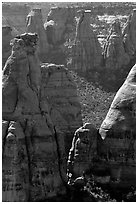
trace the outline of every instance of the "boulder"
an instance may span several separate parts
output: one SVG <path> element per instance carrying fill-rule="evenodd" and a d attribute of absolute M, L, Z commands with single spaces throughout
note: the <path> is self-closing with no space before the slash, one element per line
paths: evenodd
<path fill-rule="evenodd" d="M 107 163 L 111 173 L 111 182 L 116 182 L 125 187 L 132 185 L 134 186 L 136 181 L 135 178 L 136 171 L 135 167 L 136 147 L 136 94 L 136 66 L 133 66 L 124 83 L 118 91 L 103 122 L 99 130 L 99 134 L 101 135 L 102 140 L 100 141 L 98 149 L 100 157 Z"/>
<path fill-rule="evenodd" d="M 119 20 L 117 20 L 113 22 L 110 29 L 109 34 L 106 40 L 104 47 L 104 54 L 103 52 L 104 57 L 106 70 L 109 72 L 112 70 L 114 72 L 116 72 L 118 69 L 120 73 L 122 68 L 123 72 L 125 68 L 126 69 L 128 64 L 129 64 L 130 59 L 128 54 L 126 52 L 124 48 L 122 32 Z"/>
<path fill-rule="evenodd" d="M 130 59 L 134 61 L 133 63 L 135 64 L 136 62 L 136 9 L 133 9 L 133 12 L 129 17 L 123 29 L 123 37 L 124 47 L 127 54 L 129 55 Z"/>
<path fill-rule="evenodd" d="M 34 9 L 28 14 L 26 22 L 27 30 L 27 32 L 31 32 L 32 33 L 36 32 L 37 33 L 39 38 L 38 43 L 38 54 L 41 61 L 45 61 L 46 59 L 49 48 L 48 42 L 47 41 L 47 37 L 44 29 L 42 16 L 41 9 L 36 9 L 36 8 Z"/>
<path fill-rule="evenodd" d="M 75 131 L 74 137 L 72 141 L 72 146 L 70 150 L 68 160 L 68 164 L 67 169 L 68 167 L 68 173 L 70 173 L 72 174 L 72 178 L 76 178 L 83 175 L 86 171 L 88 171 L 92 168 L 93 164 L 93 159 L 96 158 L 97 154 L 97 130 L 92 124 L 88 123 L 87 123 Z"/>
<path fill-rule="evenodd" d="M 96 70 L 100 69 L 102 61 L 102 53 L 101 48 L 96 35 L 92 29 L 92 27 L 90 24 L 91 11 L 89 10 L 84 10 L 86 11 L 81 11 L 81 16 L 78 21 L 77 23 L 76 32 L 75 43 L 72 49 L 73 49 L 73 52 L 72 65 L 75 70 L 78 70 L 82 72 L 86 72 L 92 70 Z"/>

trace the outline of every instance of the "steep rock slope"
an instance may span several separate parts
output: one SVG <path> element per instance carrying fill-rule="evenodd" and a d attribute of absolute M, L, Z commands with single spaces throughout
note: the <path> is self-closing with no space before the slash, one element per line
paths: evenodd
<path fill-rule="evenodd" d="M 104 54 L 105 66 L 108 72 L 109 71 L 110 73 L 111 69 L 114 73 L 115 72 L 118 70 L 120 73 L 122 69 L 122 73 L 126 67 L 127 69 L 127 65 L 129 64 L 130 59 L 128 55 L 125 51 L 124 47 L 123 40 L 122 32 L 119 20 L 117 20 L 112 23 L 111 28 L 109 32 L 109 34 L 106 40 L 106 42 L 104 46 Z"/>
<path fill-rule="evenodd" d="M 112 103 L 105 119 L 101 125 L 99 132 L 102 138 L 103 139 L 99 145 L 99 150 L 101 157 L 105 159 L 110 167 L 111 173 L 111 179 L 115 180 L 119 183 L 125 185 L 135 185 L 135 175 L 136 171 L 135 166 L 136 149 L 135 145 L 136 137 L 136 84 L 136 65 L 131 70 L 127 78 L 124 83 L 118 91 Z"/>
<path fill-rule="evenodd" d="M 96 158 L 97 152 L 97 130 L 93 125 L 89 123 L 85 123 L 83 126 L 76 130 L 72 141 L 72 146 L 70 150 L 68 160 L 68 164 L 67 169 L 68 167 L 68 173 L 70 173 L 72 174 L 72 178 L 76 178 L 84 174 L 82 173 L 85 172 L 90 169 L 93 165 L 93 158 Z"/>
<path fill-rule="evenodd" d="M 25 32 L 25 25 L 26 17 L 30 9 L 29 5 L 28 5 L 24 2 L 20 3 L 22 2 L 2 2 L 2 14 L 8 21 L 11 26 L 11 27 L 15 27 L 15 28 L 18 32 L 20 34 L 24 32 Z"/>
<path fill-rule="evenodd" d="M 67 71 L 63 66 L 49 65 L 44 65 L 40 66 L 36 50 L 38 38 L 37 34 L 25 33 L 15 38 L 11 41 L 12 47 L 12 51 L 11 55 L 7 61 L 3 70 L 3 123 L 3 201 L 25 201 L 37 201 L 49 199 L 65 193 L 66 173 L 66 163 L 67 155 L 65 151 L 66 146 L 70 147 L 72 138 L 69 138 L 69 134 L 70 130 L 80 126 L 81 124 L 79 104 L 75 92 L 75 86 L 72 86 L 71 78 L 69 80 Z M 72 103 L 72 109 L 70 109 L 70 103 Z"/>
<path fill-rule="evenodd" d="M 93 31 L 91 26 L 90 23 L 90 16 L 91 12 L 90 10 L 87 10 L 83 11 L 79 11 L 81 12 L 81 16 L 78 21 L 76 29 L 75 45 L 73 47 L 73 60 L 72 64 L 74 68 L 74 69 L 79 70 L 83 72 L 88 72 L 86 71 L 98 69 L 101 67 L 102 59 L 102 54 L 100 45 L 98 41 L 97 37 Z"/>
<path fill-rule="evenodd" d="M 34 9 L 28 14 L 26 22 L 27 29 L 27 32 L 31 32 L 32 33 L 36 32 L 37 33 L 39 38 L 38 45 L 38 53 L 40 60 L 45 61 L 46 59 L 46 55 L 48 52 L 49 46 L 47 40 L 47 36 L 46 36 L 43 24 L 41 9 Z"/>
<path fill-rule="evenodd" d="M 65 69 L 63 65 L 46 64 L 42 64 L 41 66 L 42 74 L 42 79 L 41 96 L 42 100 L 41 101 L 41 106 L 43 106 L 44 105 L 43 109 L 45 109 L 45 101 L 46 99 L 50 105 L 50 114 L 53 122 L 55 126 L 55 128 L 59 129 L 60 131 L 66 134 L 65 140 L 66 148 L 67 153 L 70 147 L 74 131 L 82 124 L 81 111 L 81 107 L 79 102 L 77 96 L 76 86 L 71 77 L 67 69 Z"/>
<path fill-rule="evenodd" d="M 130 59 L 134 61 L 133 63 L 137 62 L 136 61 L 136 9 L 133 9 L 133 12 L 129 17 L 127 21 L 123 30 L 123 38 L 125 50 L 128 54 L 130 58 Z"/>
<path fill-rule="evenodd" d="M 66 36 L 71 30 L 74 19 L 75 12 L 75 8 L 71 7 L 52 7 L 47 17 L 46 21 L 44 25 L 46 31 L 49 44 L 55 45 L 59 45 L 63 44 L 66 40 Z"/>
<path fill-rule="evenodd" d="M 5 19 L 2 15 L 2 65 L 4 65 L 7 59 L 10 55 L 11 51 L 10 40 L 13 38 L 12 33 L 12 29 L 8 22 L 7 23 L 6 17 Z"/>

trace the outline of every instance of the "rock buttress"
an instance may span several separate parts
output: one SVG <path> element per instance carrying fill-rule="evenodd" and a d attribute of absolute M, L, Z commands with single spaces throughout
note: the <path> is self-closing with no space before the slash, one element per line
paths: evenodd
<path fill-rule="evenodd" d="M 125 50 L 128 55 L 129 55 L 130 59 L 131 61 L 132 59 L 133 66 L 136 62 L 136 9 L 134 9 L 132 14 L 129 17 L 123 29 L 123 38 Z"/>
<path fill-rule="evenodd" d="M 97 152 L 97 131 L 95 127 L 91 124 L 89 123 L 87 123 L 75 131 L 74 137 L 72 141 L 72 146 L 69 153 L 68 162 L 68 167 L 67 165 L 68 170 L 68 174 L 70 173 L 72 174 L 72 178 L 74 179 L 78 177 L 83 175 L 86 171 L 90 171 L 93 165 L 93 159 L 96 158 Z"/>
<path fill-rule="evenodd" d="M 80 104 L 78 100 L 76 89 L 76 86 L 71 77 L 68 71 L 63 65 L 47 64 L 42 64 L 41 68 L 42 74 L 42 78 L 41 99 L 41 105 L 43 112 L 48 107 L 45 107 L 45 100 L 47 100 L 50 105 L 50 113 L 51 119 L 54 125 L 57 130 L 58 131 L 65 134 L 66 136 L 64 137 L 65 141 L 65 148 L 67 152 L 68 152 L 71 146 L 72 138 L 75 130 L 82 125 L 81 110 Z"/>
<path fill-rule="evenodd" d="M 4 65 L 8 57 L 10 56 L 11 50 L 10 42 L 13 37 L 12 34 L 12 29 L 8 23 L 7 22 L 5 18 L 3 16 L 2 18 L 2 66 Z"/>
<path fill-rule="evenodd" d="M 47 19 L 44 25 L 46 31 L 47 37 L 49 44 L 53 45 L 54 46 L 59 46 L 63 44 L 66 40 L 66 35 L 70 33 L 68 32 L 71 32 L 72 27 L 74 19 L 75 13 L 75 9 L 70 7 L 52 7 L 48 15 Z"/>
<path fill-rule="evenodd" d="M 123 73 L 125 68 L 126 69 L 129 64 L 130 59 L 128 54 L 126 53 L 123 42 L 122 29 L 121 31 L 120 22 L 117 20 L 112 23 L 111 28 L 109 32 L 109 34 L 106 40 L 106 42 L 104 46 L 104 57 L 106 70 L 110 73 L 111 69 L 114 72 L 118 71 L 121 72 L 121 68 Z"/>
<path fill-rule="evenodd" d="M 3 89 L 2 93 L 3 99 L 3 167 L 3 201 L 17 201 L 19 202 L 47 200 L 65 193 L 65 188 L 64 183 L 66 183 L 66 159 L 64 139 L 65 135 L 56 129 L 58 129 L 53 123 L 51 119 L 49 106 L 47 100 L 43 100 L 43 105 L 41 94 L 42 80 L 41 71 L 36 51 L 37 41 L 38 37 L 37 34 L 25 33 L 15 38 L 11 41 L 12 49 L 11 55 L 8 59 L 3 70 Z"/>
<path fill-rule="evenodd" d="M 32 33 L 36 32 L 37 33 L 39 38 L 38 45 L 38 54 L 41 61 L 45 61 L 47 59 L 47 55 L 49 48 L 48 42 L 47 41 L 47 37 L 44 29 L 42 16 L 41 9 L 34 9 L 28 14 L 26 22 L 27 29 L 27 32 L 31 32 Z"/>
<path fill-rule="evenodd" d="M 91 26 L 90 23 L 90 17 L 91 11 L 87 10 L 86 11 L 82 11 L 81 16 L 78 21 L 76 29 L 75 45 L 73 47 L 73 57 L 72 62 L 74 69 L 79 70 L 83 72 L 86 72 L 92 70 L 97 70 L 101 67 L 102 57 L 102 53 L 101 49 L 100 44 L 98 41 L 97 37 L 93 31 Z"/>
<path fill-rule="evenodd" d="M 131 70 L 127 78 L 124 83 L 118 91 L 113 101 L 107 114 L 105 119 L 101 125 L 99 132 L 103 140 L 99 144 L 99 148 L 98 146 L 100 157 L 104 159 L 110 168 L 111 174 L 111 181 L 120 183 L 120 185 L 126 186 L 135 185 L 136 180 L 135 176 L 136 172 L 135 166 L 136 148 L 136 110 L 136 65 Z"/>

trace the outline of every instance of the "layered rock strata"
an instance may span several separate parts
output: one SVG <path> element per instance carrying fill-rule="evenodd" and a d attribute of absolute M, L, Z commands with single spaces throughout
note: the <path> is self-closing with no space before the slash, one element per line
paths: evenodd
<path fill-rule="evenodd" d="M 129 55 L 130 59 L 134 61 L 133 63 L 137 62 L 136 61 L 136 9 L 133 9 L 133 12 L 129 17 L 124 27 L 123 32 L 123 38 L 125 50 L 128 55 Z"/>
<path fill-rule="evenodd" d="M 54 46 L 59 46 L 63 44 L 66 40 L 66 35 L 70 32 L 72 31 L 72 27 L 75 15 L 75 8 L 69 7 L 52 7 L 50 11 L 47 18 L 45 23 L 44 25 L 46 32 L 49 45 L 50 44 Z"/>
<path fill-rule="evenodd" d="M 41 61 L 45 61 L 46 59 L 47 54 L 49 49 L 49 46 L 47 41 L 47 37 L 44 29 L 42 16 L 41 9 L 36 9 L 36 8 L 34 9 L 28 14 L 26 22 L 27 30 L 27 32 L 31 32 L 32 33 L 36 32 L 37 33 L 39 38 L 38 43 L 38 54 Z"/>
<path fill-rule="evenodd" d="M 67 155 L 65 151 L 66 146 L 69 146 L 69 140 L 71 145 L 71 139 L 69 132 L 77 128 L 81 125 L 80 108 L 75 90 L 75 86 L 68 74 L 68 71 L 63 66 L 49 65 L 43 65 L 40 67 L 36 51 L 38 38 L 37 34 L 25 33 L 15 38 L 11 41 L 12 49 L 11 55 L 8 59 L 3 70 L 3 88 L 2 92 L 3 100 L 3 161 L 3 201 L 19 201 L 37 201 L 49 199 L 65 193 L 65 185 L 67 180 L 66 173 L 66 163 Z"/>
<path fill-rule="evenodd" d="M 102 61 L 102 54 L 100 44 L 98 41 L 97 37 L 93 31 L 91 26 L 90 23 L 91 11 L 89 10 L 85 10 L 87 11 L 80 11 L 81 15 L 81 16 L 78 21 L 76 29 L 75 45 L 73 47 L 73 58 L 72 60 L 73 68 L 80 71 L 85 72 L 96 69 L 100 69 Z"/>
<path fill-rule="evenodd" d="M 99 146 L 99 152 L 102 158 L 106 161 L 110 168 L 111 174 L 111 180 L 114 180 L 119 183 L 125 185 L 135 185 L 135 175 L 136 171 L 135 167 L 136 149 L 136 96 L 136 65 L 131 70 L 127 78 L 124 83 L 118 91 L 113 101 L 107 114 L 105 119 L 101 125 L 99 132 L 103 140 Z"/>
<path fill-rule="evenodd" d="M 83 125 L 83 126 L 76 130 L 72 141 L 72 146 L 69 153 L 68 162 L 68 173 L 70 173 L 72 174 L 72 178 L 74 178 L 74 179 L 82 175 L 83 175 L 83 173 L 91 169 L 93 165 L 93 158 L 96 158 L 97 152 L 97 130 L 92 124 L 88 123 L 87 123 Z"/>
<path fill-rule="evenodd" d="M 12 33 L 12 29 L 10 25 L 9 25 L 4 17 L 2 17 L 2 65 L 3 67 L 7 59 L 10 55 L 11 51 L 10 40 L 13 38 Z"/>
<path fill-rule="evenodd" d="M 130 59 L 128 54 L 126 53 L 123 42 L 122 30 L 121 29 L 119 20 L 117 20 L 112 23 L 111 28 L 109 32 L 109 34 L 106 40 L 106 42 L 104 46 L 104 51 L 103 56 L 104 54 L 105 65 L 106 69 L 110 72 L 112 70 L 114 72 L 116 72 L 118 69 L 120 73 L 121 71 L 121 69 L 127 68 L 127 66 L 129 63 Z"/>
<path fill-rule="evenodd" d="M 77 96 L 76 86 L 71 77 L 67 69 L 62 65 L 46 64 L 42 64 L 41 66 L 42 76 L 41 97 L 41 106 L 43 106 L 44 111 L 45 109 L 45 100 L 47 100 L 50 105 L 50 114 L 53 122 L 56 128 L 60 130 L 62 133 L 66 134 L 65 140 L 66 148 L 65 148 L 67 152 L 68 152 L 71 145 L 73 134 L 77 127 L 78 128 L 82 124 L 81 111 L 81 107 L 79 102 Z"/>

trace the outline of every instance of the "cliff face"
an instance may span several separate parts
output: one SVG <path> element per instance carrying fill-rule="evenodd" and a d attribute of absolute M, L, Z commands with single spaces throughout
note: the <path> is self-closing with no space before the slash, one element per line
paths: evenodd
<path fill-rule="evenodd" d="M 7 59 L 10 55 L 11 51 L 10 41 L 13 37 L 11 33 L 12 30 L 10 26 L 3 26 L 2 29 L 2 65 L 4 65 Z"/>
<path fill-rule="evenodd" d="M 90 23 L 90 17 L 91 11 L 87 10 L 89 11 L 83 11 L 81 12 L 81 16 L 79 19 L 76 29 L 76 33 L 75 44 L 73 48 L 73 63 L 72 61 L 73 67 L 77 70 L 81 70 L 79 71 L 85 72 L 90 70 L 99 69 L 101 66 L 102 58 L 102 54 L 100 45 L 98 41 L 97 37 L 93 31 L 91 26 Z"/>
<path fill-rule="evenodd" d="M 93 158 L 96 158 L 97 152 L 97 131 L 95 127 L 92 124 L 88 123 L 87 123 L 83 125 L 83 126 L 76 130 L 72 141 L 72 146 L 70 150 L 68 160 L 68 164 L 67 169 L 68 167 L 68 173 L 70 173 L 72 174 L 72 178 L 74 178 L 74 179 L 80 176 L 85 172 L 91 169 L 93 165 Z"/>
<path fill-rule="evenodd" d="M 27 29 L 27 32 L 31 32 L 32 33 L 36 32 L 37 33 L 39 38 L 38 43 L 38 53 L 40 60 L 45 61 L 47 56 L 46 54 L 48 53 L 49 47 L 47 40 L 47 36 L 46 36 L 43 24 L 41 9 L 34 9 L 28 14 L 26 22 Z"/>
<path fill-rule="evenodd" d="M 72 138 L 67 137 L 69 131 L 72 129 L 80 126 L 81 122 L 79 115 L 80 111 L 75 92 L 75 87 L 68 76 L 67 70 L 62 65 L 62 67 L 54 65 L 44 65 L 40 67 L 38 58 L 36 53 L 38 37 L 37 34 L 25 33 L 15 38 L 11 41 L 12 47 L 12 51 L 11 55 L 8 59 L 3 70 L 3 88 L 2 92 L 3 100 L 3 168 L 3 201 L 19 201 L 37 201 L 49 199 L 65 193 L 65 188 L 64 184 L 67 180 L 66 175 L 66 161 L 67 155 L 65 151 L 66 146 L 71 146 L 71 142 Z M 69 101 L 72 103 L 72 109 L 67 108 L 70 106 Z M 59 90 L 56 93 L 55 89 Z"/>
<path fill-rule="evenodd" d="M 125 50 L 129 56 L 132 61 L 133 59 L 135 64 L 136 60 L 136 9 L 134 9 L 132 14 L 129 17 L 127 21 L 123 30 L 123 38 L 125 49 Z"/>
<path fill-rule="evenodd" d="M 66 35 L 72 30 L 70 30 L 72 26 L 74 19 L 75 12 L 75 8 L 71 8 L 67 7 L 64 8 L 60 7 L 54 7 L 53 9 L 52 7 L 49 13 L 46 21 L 44 25 L 46 32 L 49 44 L 51 44 L 55 46 L 63 44 L 66 40 Z"/>
<path fill-rule="evenodd" d="M 42 76 L 41 98 L 41 103 L 42 109 L 46 110 L 45 109 L 45 100 L 47 100 L 50 105 L 50 113 L 51 117 L 56 129 L 66 134 L 65 140 L 66 148 L 67 153 L 70 147 L 74 131 L 82 124 L 81 111 L 81 107 L 77 97 L 76 86 L 74 82 L 72 80 L 70 75 L 69 74 L 67 69 L 65 69 L 63 65 L 45 64 L 41 64 Z"/>
<path fill-rule="evenodd" d="M 135 155 L 136 151 L 135 147 L 136 143 L 135 144 L 136 138 L 136 101 L 136 65 L 131 70 L 126 80 L 117 93 L 113 101 L 105 119 L 101 125 L 99 132 L 102 138 L 101 144 L 99 145 L 99 149 L 101 157 L 106 158 L 110 167 L 111 173 L 111 178 L 125 185 L 131 185 L 131 184 L 135 185 Z"/>
<path fill-rule="evenodd" d="M 106 42 L 104 46 L 104 55 L 105 65 L 106 69 L 110 72 L 112 69 L 115 73 L 118 69 L 120 73 L 121 71 L 121 69 L 125 69 L 129 63 L 130 59 L 128 54 L 126 53 L 123 42 L 122 29 L 121 31 L 120 22 L 118 21 L 116 21 L 112 23 L 111 27 L 110 32 L 106 40 Z"/>

